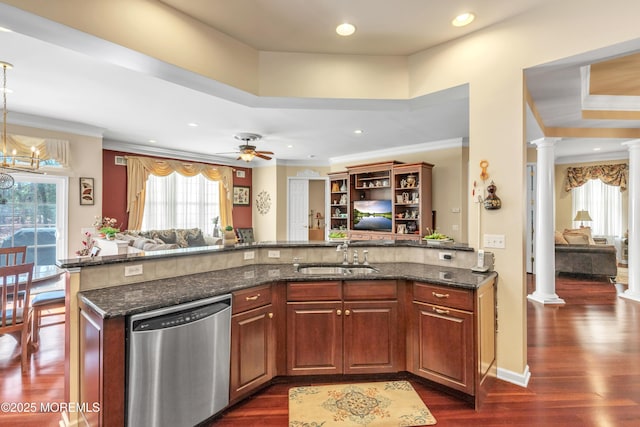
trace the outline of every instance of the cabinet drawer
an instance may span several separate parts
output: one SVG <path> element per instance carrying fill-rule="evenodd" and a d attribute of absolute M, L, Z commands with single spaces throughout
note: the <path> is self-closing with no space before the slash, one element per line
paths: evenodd
<path fill-rule="evenodd" d="M 425 302 L 469 311 L 473 311 L 473 292 L 469 290 L 421 283 L 414 283 L 413 290 L 413 296 L 415 301 Z"/>
<path fill-rule="evenodd" d="M 356 281 L 345 281 L 343 287 L 344 300 L 393 300 L 397 299 L 397 288 L 396 281 L 390 280 L 372 281 L 365 281 L 360 280 Z"/>
<path fill-rule="evenodd" d="M 342 299 L 342 290 L 340 281 L 326 281 L 322 282 L 289 282 L 287 285 L 287 301 L 333 301 Z"/>
<path fill-rule="evenodd" d="M 272 299 L 271 292 L 271 285 L 263 285 L 239 291 L 233 292 L 232 312 L 233 314 L 256 308 L 271 303 Z"/>

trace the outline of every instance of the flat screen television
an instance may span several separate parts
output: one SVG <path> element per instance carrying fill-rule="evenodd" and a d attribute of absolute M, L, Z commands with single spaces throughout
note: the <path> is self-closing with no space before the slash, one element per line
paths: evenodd
<path fill-rule="evenodd" d="M 358 230 L 388 231 L 392 231 L 392 204 L 391 200 L 361 200 L 353 202 L 353 229 Z"/>

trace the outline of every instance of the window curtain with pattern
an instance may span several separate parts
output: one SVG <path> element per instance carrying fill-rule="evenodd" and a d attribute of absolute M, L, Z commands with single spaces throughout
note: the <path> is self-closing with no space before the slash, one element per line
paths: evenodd
<path fill-rule="evenodd" d="M 628 164 L 615 164 L 613 165 L 602 165 L 578 167 L 573 167 L 567 168 L 567 173 L 565 183 L 565 191 L 568 192 L 575 188 L 582 186 L 590 179 L 599 179 L 604 183 L 612 186 L 616 186 L 620 187 L 620 191 L 624 191 L 627 187 L 628 171 Z"/>
<path fill-rule="evenodd" d="M 208 179 L 219 182 L 220 188 L 219 194 L 220 200 L 220 224 L 232 225 L 232 186 L 233 172 L 231 167 L 210 165 L 201 163 L 188 162 L 179 160 L 159 159 L 136 156 L 126 156 L 127 162 L 127 196 L 128 226 L 129 230 L 139 230 L 141 226 L 144 212 L 146 183 L 150 174 L 158 176 L 167 176 L 174 172 L 179 173 L 184 176 L 191 177 L 201 174 Z"/>

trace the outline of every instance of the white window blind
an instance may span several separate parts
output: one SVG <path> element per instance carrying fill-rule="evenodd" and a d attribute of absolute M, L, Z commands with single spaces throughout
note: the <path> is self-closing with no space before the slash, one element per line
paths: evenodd
<path fill-rule="evenodd" d="M 572 215 L 575 217 L 577 210 L 587 210 L 593 222 L 584 224 L 591 227 L 593 235 L 614 237 L 622 235 L 622 203 L 620 187 L 607 185 L 598 179 L 591 179 L 585 184 L 579 187 L 572 189 L 572 206 L 573 210 Z M 573 222 L 576 228 L 580 226 L 580 222 Z"/>
<path fill-rule="evenodd" d="M 199 228 L 206 234 L 211 234 L 213 230 L 212 220 L 220 215 L 219 206 L 219 183 L 208 179 L 199 174 L 193 177 L 186 177 L 175 172 L 165 177 L 150 175 L 147 182 L 145 204 L 142 226 L 142 230 L 155 230 L 177 228 Z"/>

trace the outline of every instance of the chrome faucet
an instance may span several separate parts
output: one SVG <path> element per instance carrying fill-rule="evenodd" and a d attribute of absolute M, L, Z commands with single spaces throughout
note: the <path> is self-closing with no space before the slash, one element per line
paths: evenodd
<path fill-rule="evenodd" d="M 363 250 L 363 265 L 369 265 L 368 258 L 368 250 L 364 249 L 366 250 Z"/>
<path fill-rule="evenodd" d="M 343 259 L 342 264 L 346 264 L 345 265 L 349 264 L 348 257 L 348 246 L 349 242 L 348 241 L 344 241 L 343 243 L 338 245 L 336 251 L 342 251 L 343 253 Z"/>
<path fill-rule="evenodd" d="M 357 250 L 354 250 L 353 253 L 353 265 L 358 265 L 358 254 Z"/>

